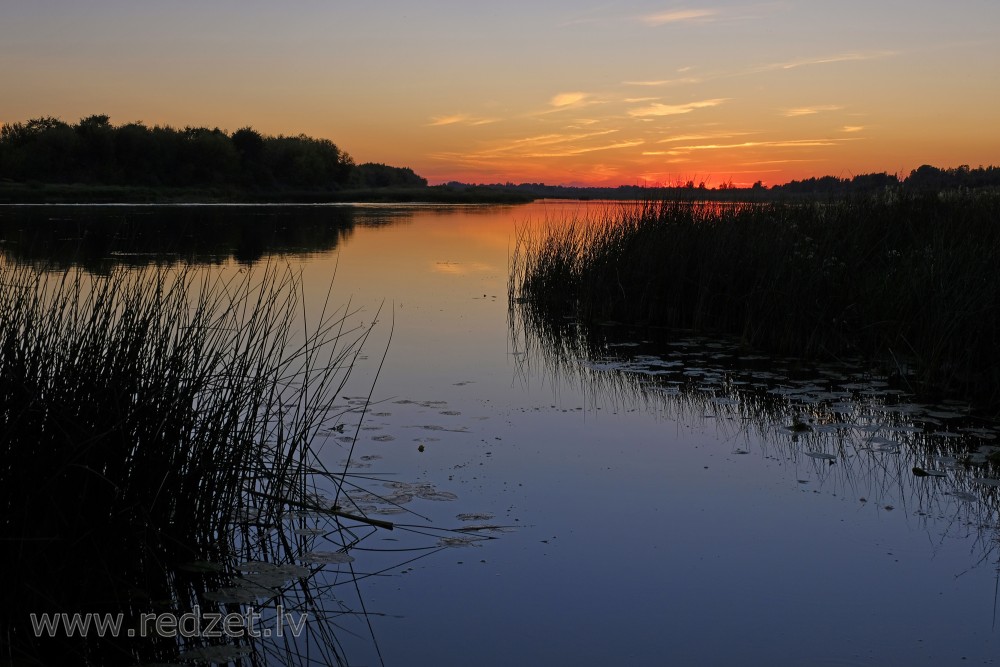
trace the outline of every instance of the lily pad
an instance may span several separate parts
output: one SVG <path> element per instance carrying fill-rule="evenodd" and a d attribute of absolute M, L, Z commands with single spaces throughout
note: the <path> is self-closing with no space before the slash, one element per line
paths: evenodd
<path fill-rule="evenodd" d="M 315 563 L 327 565 L 328 564 L 345 564 L 355 561 L 354 557 L 342 552 L 324 551 L 314 551 L 305 554 L 299 559 L 304 562 Z"/>

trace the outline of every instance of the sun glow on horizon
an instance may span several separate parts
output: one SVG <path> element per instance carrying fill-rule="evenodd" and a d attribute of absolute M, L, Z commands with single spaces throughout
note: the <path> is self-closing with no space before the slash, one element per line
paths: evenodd
<path fill-rule="evenodd" d="M 846 0 L 836 5 L 725 1 L 702 5 L 647 0 L 583 9 L 568 0 L 529 4 L 514 0 L 503 7 L 396 4 L 330 3 L 291 12 L 279 6 L 249 4 L 238 14 L 186 0 L 169 7 L 110 1 L 86 8 L 64 0 L 42 0 L 6 9 L 0 33 L 4 117 L 11 122 L 52 115 L 71 122 L 92 114 L 109 114 L 113 122 L 202 126 L 233 130 L 250 125 L 262 133 L 326 137 L 360 161 L 409 167 L 435 184 L 449 181 L 611 185 L 710 178 L 713 183 L 783 182 L 796 178 L 876 172 L 905 173 L 923 163 L 945 166 L 990 164 L 1000 159 L 1000 131 L 993 116 L 1000 105 L 1000 88 L 977 83 L 1000 79 L 1000 47 L 991 27 L 1000 24 L 1000 4 L 959 0 L 949 5 L 913 3 L 905 14 L 861 0 Z"/>

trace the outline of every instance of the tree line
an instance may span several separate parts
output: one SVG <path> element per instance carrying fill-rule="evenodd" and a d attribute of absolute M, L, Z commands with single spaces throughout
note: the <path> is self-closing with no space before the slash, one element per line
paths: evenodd
<path fill-rule="evenodd" d="M 248 126 L 229 133 L 218 128 L 157 126 L 149 127 L 139 121 L 114 126 L 107 115 L 91 115 L 72 125 L 51 116 L 0 125 L 0 181 L 164 187 L 200 187 L 229 186 L 252 189 L 296 189 L 329 190 L 395 187 L 425 187 L 428 182 L 410 170 L 376 163 L 355 164 L 351 156 L 331 141 L 304 136 L 266 136 Z"/>
<path fill-rule="evenodd" d="M 659 198 L 686 198 L 715 200 L 776 199 L 786 197 L 814 196 L 827 197 L 866 194 L 895 190 L 914 192 L 938 192 L 948 190 L 1000 189 L 1000 167 L 991 166 L 971 168 L 967 165 L 951 168 L 940 168 L 924 164 L 903 178 L 886 172 L 855 175 L 849 178 L 830 176 L 815 177 L 767 186 L 758 181 L 748 188 L 726 181 L 709 188 L 704 181 L 681 180 L 671 185 L 620 185 L 616 187 L 596 187 L 549 185 L 542 183 L 500 183 L 473 185 L 456 182 L 447 183 L 446 187 L 456 190 L 473 187 L 526 194 L 538 198 L 601 199 L 625 200 Z"/>
<path fill-rule="evenodd" d="M 940 168 L 925 164 L 913 170 L 904 179 L 894 174 L 882 173 L 860 174 L 847 179 L 830 176 L 791 181 L 785 184 L 771 186 L 771 191 L 795 194 L 816 194 L 827 195 L 861 193 L 897 188 L 919 191 L 932 191 L 991 188 L 1000 187 L 1000 167 L 991 166 L 971 168 L 967 165 L 951 168 Z"/>

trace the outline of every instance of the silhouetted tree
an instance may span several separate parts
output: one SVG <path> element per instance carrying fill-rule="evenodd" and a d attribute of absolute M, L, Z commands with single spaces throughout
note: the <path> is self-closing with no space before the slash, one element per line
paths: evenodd
<path fill-rule="evenodd" d="M 248 126 L 240 129 L 233 133 L 231 137 L 232 142 L 240 158 L 241 167 L 244 182 L 248 185 L 263 185 L 273 181 L 263 164 L 263 158 L 265 141 L 262 135 L 255 130 Z"/>
<path fill-rule="evenodd" d="M 217 128 L 189 127 L 179 130 L 168 126 L 149 128 L 139 122 L 114 127 L 107 115 L 92 115 L 82 119 L 73 127 L 53 117 L 36 118 L 22 123 L 9 123 L 0 127 L 0 178 L 17 181 L 70 182 L 105 184 L 188 186 L 238 185 L 243 186 L 279 186 L 285 188 L 335 189 L 347 185 L 354 168 L 353 160 L 331 141 L 300 135 L 293 137 L 266 137 L 247 126 L 230 135 Z"/>
<path fill-rule="evenodd" d="M 350 182 L 351 187 L 364 188 L 405 187 L 427 187 L 427 180 L 417 175 L 409 168 L 392 167 L 381 163 L 363 163 L 355 167 Z"/>

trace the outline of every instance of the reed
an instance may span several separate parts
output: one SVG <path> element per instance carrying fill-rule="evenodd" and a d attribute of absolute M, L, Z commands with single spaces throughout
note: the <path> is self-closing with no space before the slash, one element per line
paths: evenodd
<path fill-rule="evenodd" d="M 890 195 L 808 203 L 746 203 L 648 202 L 610 210 L 603 218 L 550 226 L 541 232 L 524 229 L 518 237 L 510 280 L 510 297 L 542 318 L 556 319 L 568 316 L 588 324 L 609 320 L 643 325 L 686 328 L 733 333 L 753 347 L 804 357 L 833 358 L 857 354 L 890 364 L 903 375 L 915 367 L 915 381 L 926 391 L 956 393 L 996 406 L 1000 401 L 1000 314 L 994 305 L 1000 302 L 1000 197 L 992 195 L 910 196 Z"/>
<path fill-rule="evenodd" d="M 303 298 L 300 280 L 290 271 L 271 267 L 226 278 L 165 266 L 147 273 L 121 268 L 99 277 L 73 268 L 59 273 L 3 264 L 0 268 L 0 418 L 3 431 L 0 471 L 0 521 L 8 565 L 1 569 L 4 659 L 20 665 L 72 657 L 78 664 L 129 664 L 178 654 L 176 640 L 64 638 L 60 641 L 34 638 L 27 623 L 29 612 L 125 611 L 129 618 L 147 609 L 189 609 L 204 592 L 204 572 L 188 575 L 176 566 L 193 561 L 235 562 L 242 558 L 278 558 L 252 543 L 256 529 L 279 525 L 291 508 L 310 505 L 318 466 L 310 446 L 313 437 L 335 414 L 329 409 L 347 378 L 369 330 L 350 327 L 348 311 L 329 308 L 304 333 L 296 330 Z"/>

